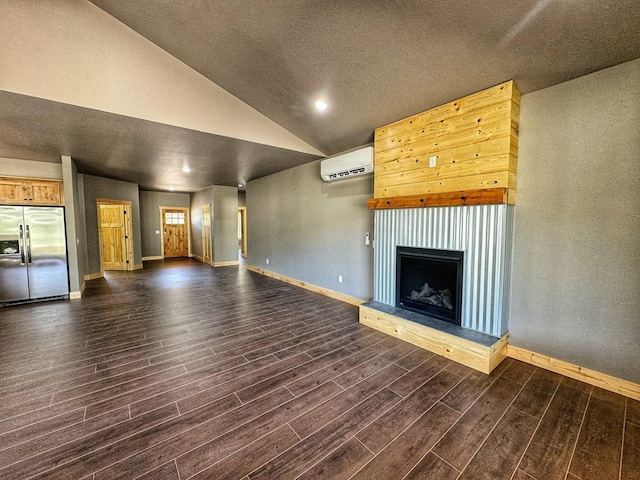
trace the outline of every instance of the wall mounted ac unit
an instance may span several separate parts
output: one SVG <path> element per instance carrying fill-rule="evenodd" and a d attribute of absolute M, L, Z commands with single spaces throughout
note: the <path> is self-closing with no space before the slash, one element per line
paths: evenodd
<path fill-rule="evenodd" d="M 321 176 L 324 181 L 334 181 L 371 173 L 373 172 L 373 147 L 368 146 L 363 148 L 325 159 L 321 161 Z"/>

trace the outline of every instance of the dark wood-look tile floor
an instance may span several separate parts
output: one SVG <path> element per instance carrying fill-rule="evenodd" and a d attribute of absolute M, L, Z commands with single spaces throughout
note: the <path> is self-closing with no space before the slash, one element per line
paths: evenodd
<path fill-rule="evenodd" d="M 628 480 L 640 478 L 640 403 L 508 358 L 489 377 L 358 324 L 357 308 L 237 267 L 212 268 L 193 260 L 147 262 L 143 271 L 109 273 L 106 279 L 90 281 L 82 299 L 16 306 L 0 309 L 0 478 L 113 479 L 375 479 L 399 479 Z"/>

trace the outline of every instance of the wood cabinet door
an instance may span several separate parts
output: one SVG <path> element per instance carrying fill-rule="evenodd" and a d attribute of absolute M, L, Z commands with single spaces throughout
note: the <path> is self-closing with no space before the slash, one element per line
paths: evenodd
<path fill-rule="evenodd" d="M 62 193 L 61 182 L 53 181 L 32 181 L 27 182 L 28 190 L 30 192 L 29 199 L 29 203 L 36 205 L 62 205 Z"/>
<path fill-rule="evenodd" d="M 0 203 L 9 204 L 26 204 L 28 201 L 27 193 L 25 189 L 24 181 L 20 179 L 4 178 L 0 178 Z"/>
<path fill-rule="evenodd" d="M 62 182 L 53 180 L 39 180 L 16 178 L 0 178 L 0 203 L 5 204 L 28 205 L 63 205 L 63 187 Z"/>
<path fill-rule="evenodd" d="M 125 205 L 100 205 L 100 237 L 102 257 L 102 268 L 105 270 L 127 270 L 126 236 L 125 215 Z"/>

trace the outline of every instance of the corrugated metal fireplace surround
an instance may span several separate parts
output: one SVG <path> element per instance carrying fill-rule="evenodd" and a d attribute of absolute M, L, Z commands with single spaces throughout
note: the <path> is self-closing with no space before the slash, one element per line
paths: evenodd
<path fill-rule="evenodd" d="M 508 330 L 508 324 L 514 215 L 515 207 L 510 204 L 421 208 L 375 210 L 374 300 L 395 307 L 396 284 L 396 246 L 465 251 L 462 296 L 461 326 L 501 338 Z"/>

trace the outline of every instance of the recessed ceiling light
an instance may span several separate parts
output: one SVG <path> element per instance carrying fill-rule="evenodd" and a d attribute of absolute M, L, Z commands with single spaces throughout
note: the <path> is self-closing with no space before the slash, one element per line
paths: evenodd
<path fill-rule="evenodd" d="M 184 173 L 188 173 L 192 170 L 187 166 L 185 165 L 182 169 L 182 170 Z"/>
<path fill-rule="evenodd" d="M 326 101 L 319 99 L 317 100 L 316 100 L 314 104 L 317 111 L 323 112 L 327 110 L 328 108 L 328 104 Z"/>
<path fill-rule="evenodd" d="M 238 184 L 239 189 L 240 188 L 243 188 L 245 186 L 242 184 Z"/>
<path fill-rule="evenodd" d="M 174 187 L 173 186 L 169 186 L 169 190 L 172 191 L 174 190 Z"/>

